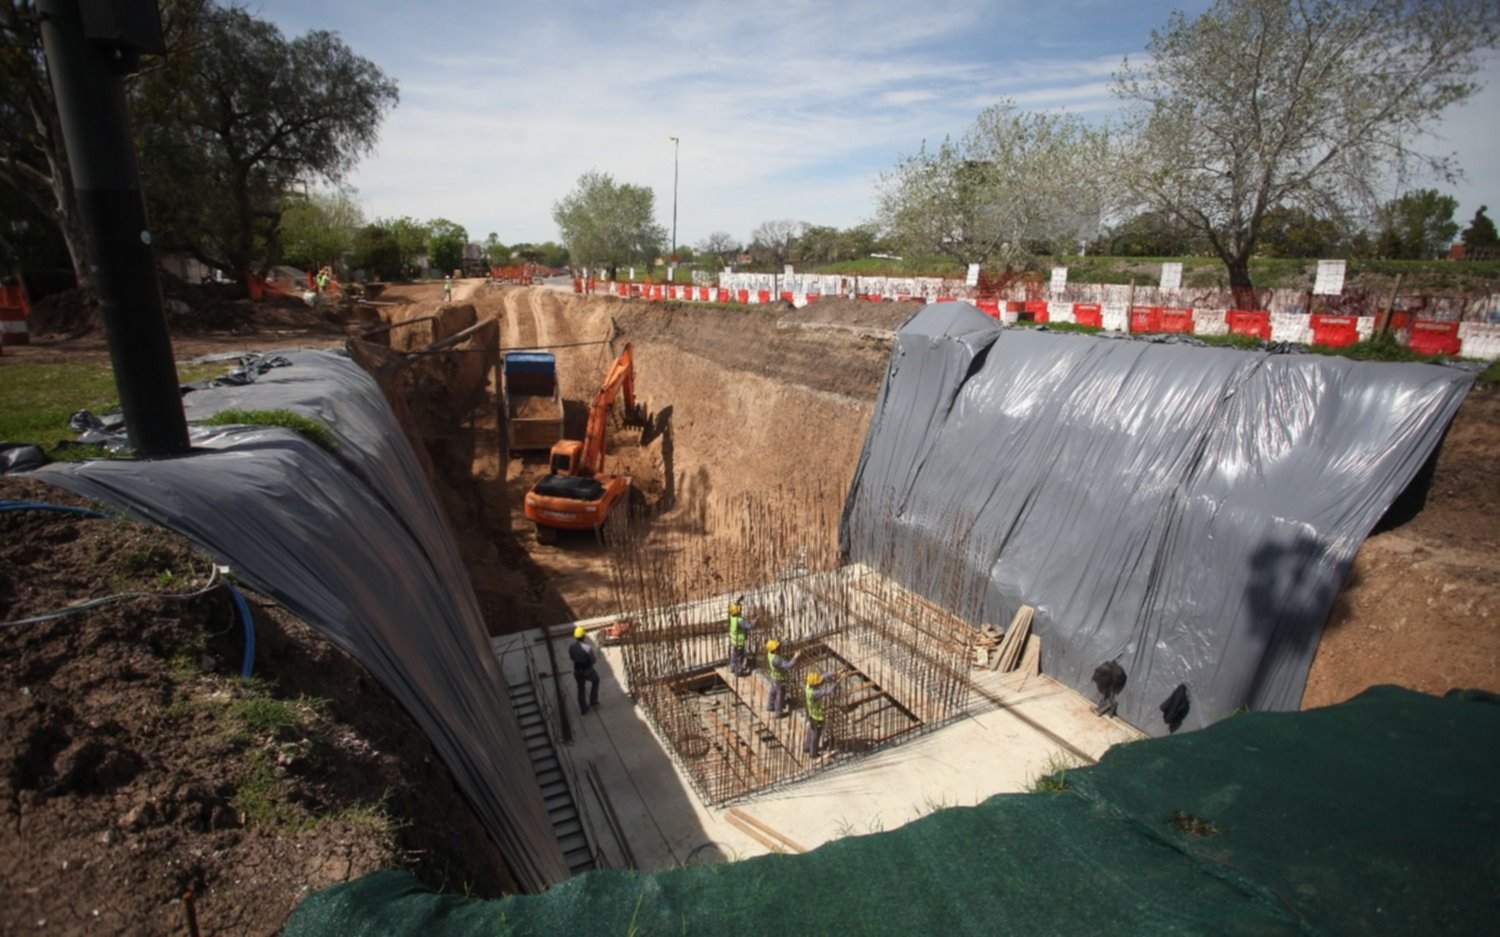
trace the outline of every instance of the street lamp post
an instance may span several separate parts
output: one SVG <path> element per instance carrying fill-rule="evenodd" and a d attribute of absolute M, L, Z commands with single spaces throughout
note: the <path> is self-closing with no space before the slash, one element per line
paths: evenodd
<path fill-rule="evenodd" d="M 674 182 L 673 205 L 672 239 L 671 250 L 669 256 L 675 265 L 675 255 L 677 224 L 678 178 L 678 155 L 680 144 L 679 138 L 671 135 L 670 141 L 674 143 Z"/>

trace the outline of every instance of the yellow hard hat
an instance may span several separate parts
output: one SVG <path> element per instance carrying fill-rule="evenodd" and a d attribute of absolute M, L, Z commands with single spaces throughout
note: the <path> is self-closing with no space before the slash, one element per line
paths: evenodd
<path fill-rule="evenodd" d="M 815 686 L 820 684 L 823 679 L 821 673 L 815 671 L 807 673 L 806 682 L 809 686 Z"/>
<path fill-rule="evenodd" d="M 768 651 L 772 651 L 773 652 L 779 649 L 780 643 L 778 640 L 773 638 L 768 640 L 765 645 Z"/>
<path fill-rule="evenodd" d="M 737 603 L 731 603 L 729 606 L 729 614 L 734 615 L 740 614 L 741 610 L 741 606 Z"/>
<path fill-rule="evenodd" d="M 585 637 L 587 633 L 587 629 L 582 626 L 577 626 L 574 630 L 573 634 L 576 639 L 581 639 Z"/>

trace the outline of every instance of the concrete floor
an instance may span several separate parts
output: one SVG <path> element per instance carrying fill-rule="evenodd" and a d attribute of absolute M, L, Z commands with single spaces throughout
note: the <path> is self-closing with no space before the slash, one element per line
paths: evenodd
<path fill-rule="evenodd" d="M 976 670 L 974 696 L 964 718 L 871 755 L 841 763 L 808 779 L 751 796 L 732 805 L 809 849 L 841 837 L 893 829 L 942 807 L 974 805 L 995 794 L 1025 791 L 1031 782 L 1060 766 L 1094 761 L 1113 745 L 1145 736 L 1119 719 L 1095 717 L 1090 701 L 1044 675 L 1021 682 L 1019 676 Z M 624 666 L 619 647 L 600 648 L 600 707 L 580 716 L 567 651 L 572 623 L 548 629 L 559 673 L 555 677 L 541 629 L 493 639 L 508 682 L 528 680 L 528 669 L 539 678 L 554 739 L 562 739 L 556 710 L 559 689 L 573 741 L 557 746 L 603 866 L 649 870 L 746 858 L 773 851 L 726 820 L 728 809 L 706 807 L 623 686 Z M 617 823 L 612 823 L 588 776 L 590 763 L 604 786 Z M 617 824 L 628 844 L 629 856 L 611 830 Z M 579 623 L 591 628 L 613 619 L 604 618 Z"/>

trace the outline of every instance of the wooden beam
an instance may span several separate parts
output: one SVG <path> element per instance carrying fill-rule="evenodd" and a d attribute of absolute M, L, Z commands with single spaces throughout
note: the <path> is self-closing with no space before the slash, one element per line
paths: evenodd
<path fill-rule="evenodd" d="M 738 808 L 730 808 L 727 814 L 755 827 L 766 834 L 779 840 L 795 852 L 804 853 L 808 851 L 805 847 L 766 824 Z"/>
<path fill-rule="evenodd" d="M 726 818 L 728 822 L 773 852 L 781 853 L 787 851 L 785 846 L 762 833 L 749 824 L 732 814 L 727 814 Z"/>

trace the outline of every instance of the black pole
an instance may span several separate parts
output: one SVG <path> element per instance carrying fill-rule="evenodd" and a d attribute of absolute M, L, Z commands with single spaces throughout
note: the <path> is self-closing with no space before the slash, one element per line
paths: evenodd
<path fill-rule="evenodd" d="M 92 4 L 86 19 L 77 0 L 41 0 L 42 30 L 46 56 L 86 240 L 87 255 L 100 303 L 115 379 L 131 448 L 144 457 L 186 453 L 189 441 L 128 120 L 122 77 L 138 68 L 141 51 L 160 52 L 160 22 L 155 0 Z"/>

